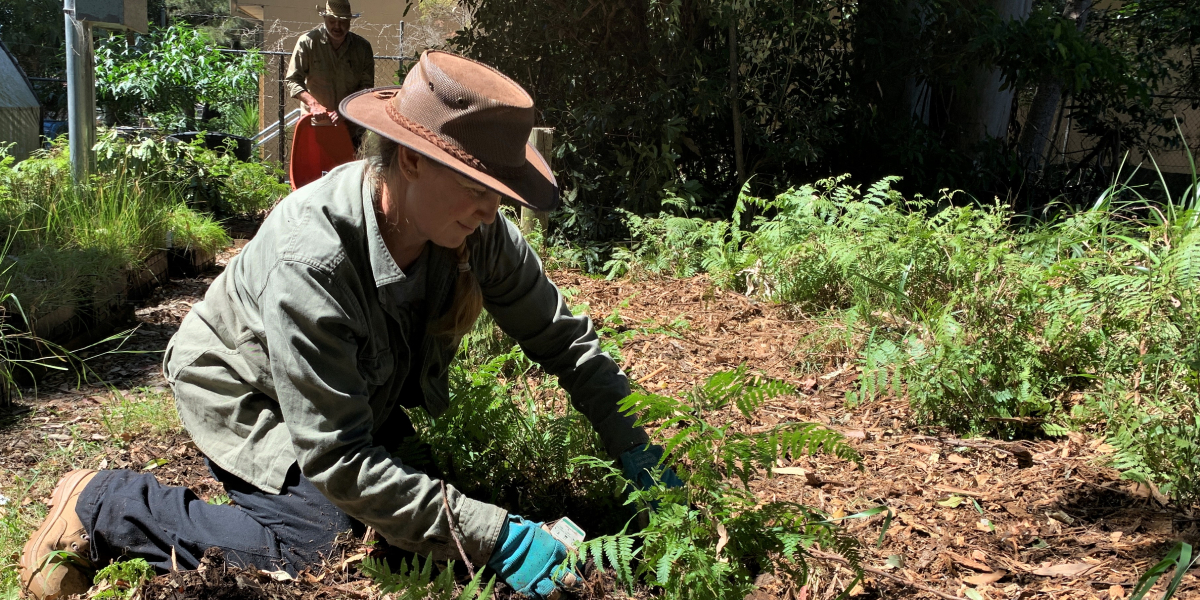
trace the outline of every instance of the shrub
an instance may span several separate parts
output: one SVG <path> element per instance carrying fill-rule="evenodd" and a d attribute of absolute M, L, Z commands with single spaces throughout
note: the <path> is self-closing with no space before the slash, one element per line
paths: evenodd
<path fill-rule="evenodd" d="M 256 100 L 259 75 L 263 70 L 263 59 L 256 51 L 235 55 L 222 54 L 208 33 L 184 24 L 175 24 L 166 28 L 155 28 L 148 34 L 133 36 L 132 41 L 124 35 L 112 35 L 99 41 L 96 51 L 97 99 L 112 120 L 132 125 L 137 113 L 143 113 L 160 128 L 175 131 L 197 129 L 195 106 L 199 103 L 209 104 L 232 116 L 242 104 Z"/>
<path fill-rule="evenodd" d="M 253 214 L 270 209 L 279 200 L 290 192 L 289 186 L 280 182 L 282 173 L 276 164 L 238 161 L 231 152 L 218 152 L 205 147 L 201 137 L 189 144 L 177 143 L 153 137 L 130 140 L 122 138 L 116 130 L 107 130 L 96 147 L 102 169 L 126 168 L 133 172 L 145 185 L 182 198 L 188 205 L 225 215 Z"/>

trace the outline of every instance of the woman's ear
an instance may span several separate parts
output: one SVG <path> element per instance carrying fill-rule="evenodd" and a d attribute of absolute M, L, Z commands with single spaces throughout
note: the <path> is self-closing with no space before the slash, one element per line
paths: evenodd
<path fill-rule="evenodd" d="M 401 146 L 397 155 L 398 166 L 401 173 L 407 181 L 415 181 L 419 176 L 423 160 L 422 155 L 406 147 Z"/>

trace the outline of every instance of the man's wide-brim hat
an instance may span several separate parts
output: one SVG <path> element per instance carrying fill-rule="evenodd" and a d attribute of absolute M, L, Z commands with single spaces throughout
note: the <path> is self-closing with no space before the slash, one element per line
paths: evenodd
<path fill-rule="evenodd" d="M 319 5 L 317 6 L 318 14 L 323 17 L 328 16 L 333 16 L 340 19 L 352 19 L 361 16 L 361 13 L 353 13 L 350 4 L 348 0 L 327 0 L 325 7 L 322 9 Z"/>
<path fill-rule="evenodd" d="M 342 101 L 337 112 L 358 124 L 417 152 L 517 202 L 538 210 L 551 211 L 558 203 L 558 187 L 546 161 L 528 141 L 535 119 L 532 98 L 521 86 L 495 69 L 467 58 L 443 51 L 425 51 L 400 85 L 370 89 L 353 94 Z"/>

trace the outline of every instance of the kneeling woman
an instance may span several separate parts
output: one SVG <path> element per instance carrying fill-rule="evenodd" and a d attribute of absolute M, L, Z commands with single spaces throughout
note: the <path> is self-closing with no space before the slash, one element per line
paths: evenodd
<path fill-rule="evenodd" d="M 412 429 L 400 407 L 423 406 L 436 416 L 449 406 L 448 369 L 460 340 L 483 308 L 548 372 L 557 375 L 575 405 L 591 422 L 611 454 L 634 476 L 662 454 L 616 405 L 630 391 L 626 377 L 600 348 L 589 318 L 573 316 L 521 234 L 497 212 L 502 196 L 544 211 L 557 204 L 558 189 L 544 159 L 526 142 L 535 118 L 531 98 L 519 85 L 489 67 L 446 52 L 426 52 L 399 87 L 368 90 L 343 100 L 339 113 L 375 133 L 365 160 L 345 165 L 284 199 L 185 319 L 167 349 L 163 364 L 181 419 L 235 505 L 209 505 L 184 488 L 161 486 L 152 475 L 127 470 L 73 471 L 54 490 L 51 513 L 26 546 L 21 561 L 22 581 L 32 598 L 54 598 L 87 590 L 89 568 L 118 559 L 141 557 L 160 570 L 196 567 L 206 548 L 221 547 L 232 564 L 293 573 L 319 565 L 340 532 L 370 525 L 393 546 L 439 559 L 457 559 L 456 535 L 473 563 L 489 565 L 517 591 L 533 596 L 547 596 L 573 578 L 561 565 L 566 549 L 536 525 L 500 507 L 471 499 L 393 457 L 391 451 Z M 456 532 L 443 506 L 448 501 Z"/>

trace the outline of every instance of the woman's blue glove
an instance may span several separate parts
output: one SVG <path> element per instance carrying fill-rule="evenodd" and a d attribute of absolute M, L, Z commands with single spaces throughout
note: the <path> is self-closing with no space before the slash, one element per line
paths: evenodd
<path fill-rule="evenodd" d="M 652 487 L 656 482 L 651 470 L 659 464 L 665 451 L 661 446 L 645 444 L 622 453 L 619 458 L 625 476 L 642 490 Z M 669 488 L 677 488 L 682 487 L 683 483 L 673 470 L 669 467 L 663 469 L 659 480 Z"/>
<path fill-rule="evenodd" d="M 487 565 L 500 574 L 501 578 L 518 593 L 537 598 L 549 598 L 557 589 L 569 587 L 578 579 L 574 572 L 562 565 L 568 554 L 566 547 L 549 533 L 541 528 L 541 523 L 527 521 L 518 515 L 509 515 L 501 531 L 495 548 Z"/>

